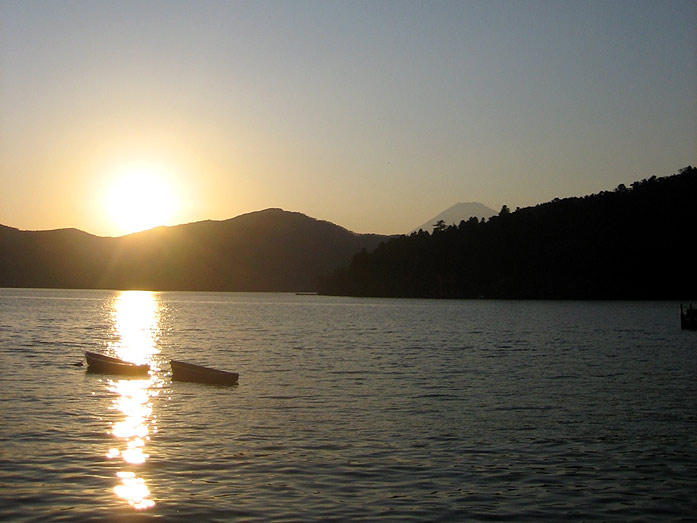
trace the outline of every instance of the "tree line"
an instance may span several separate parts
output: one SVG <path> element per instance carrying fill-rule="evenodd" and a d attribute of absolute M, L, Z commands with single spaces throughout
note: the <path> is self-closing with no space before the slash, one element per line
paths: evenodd
<path fill-rule="evenodd" d="M 688 166 L 675 175 L 659 178 L 655 176 L 593 195 L 561 199 L 513 211 L 504 205 L 498 215 L 486 220 L 470 219 L 455 225 L 437 224 L 432 234 L 422 231 L 384 241 L 372 253 L 364 249 L 355 255 L 349 266 L 338 270 L 321 281 L 320 292 L 333 295 L 439 298 L 619 299 L 679 299 L 697 297 L 697 280 L 694 273 L 695 213 L 697 198 L 697 168 Z"/>

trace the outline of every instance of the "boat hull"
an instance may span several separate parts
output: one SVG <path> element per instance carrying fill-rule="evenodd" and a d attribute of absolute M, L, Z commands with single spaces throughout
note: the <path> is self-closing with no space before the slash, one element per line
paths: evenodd
<path fill-rule="evenodd" d="M 175 360 L 170 361 L 172 372 L 172 380 L 179 381 L 202 383 L 222 385 L 236 385 L 238 382 L 239 374 L 237 373 L 220 370 Z"/>
<path fill-rule="evenodd" d="M 85 352 L 88 367 L 87 371 L 92 372 L 106 374 L 114 374 L 128 376 L 147 376 L 150 370 L 150 365 L 139 365 L 96 353 L 90 352 Z"/>

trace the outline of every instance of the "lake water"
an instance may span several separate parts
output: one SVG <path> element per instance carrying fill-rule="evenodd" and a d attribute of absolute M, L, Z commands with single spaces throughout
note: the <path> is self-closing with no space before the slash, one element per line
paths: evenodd
<path fill-rule="evenodd" d="M 274 294 L 116 292 L 0 289 L 0 520 L 86 520 L 160 518 L 167 520 L 394 520 L 398 521 L 529 520 L 670 520 L 695 518 L 697 505 L 697 333 L 680 330 L 677 302 L 628 302 L 452 301 L 360 299 Z M 86 349 L 153 365 L 149 379 L 127 379 L 89 373 L 77 365 Z M 238 387 L 171 382 L 168 360 L 173 358 L 240 372 Z"/>

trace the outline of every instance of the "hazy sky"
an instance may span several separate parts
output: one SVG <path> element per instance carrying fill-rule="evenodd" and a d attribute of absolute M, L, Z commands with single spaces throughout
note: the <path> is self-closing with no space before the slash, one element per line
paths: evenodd
<path fill-rule="evenodd" d="M 459 201 L 478 201 L 493 208 L 534 205 L 557 197 L 582 196 L 654 175 L 665 176 L 697 161 L 697 1 L 682 1 L 366 1 L 62 1 L 0 0 L 0 223 L 24 229 L 78 228 L 98 235 L 119 235 L 136 226 L 118 218 L 140 213 L 134 206 L 168 195 L 168 224 L 230 217 L 272 206 L 297 211 L 361 232 L 404 233 Z M 127 197 L 113 187 L 119 178 L 134 172 L 160 179 L 163 185 L 133 189 Z"/>

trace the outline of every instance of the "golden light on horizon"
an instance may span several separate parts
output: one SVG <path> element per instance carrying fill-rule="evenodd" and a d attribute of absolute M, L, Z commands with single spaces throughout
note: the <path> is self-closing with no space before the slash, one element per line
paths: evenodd
<path fill-rule="evenodd" d="M 112 182 L 106 190 L 105 199 L 105 207 L 111 221 L 118 230 L 124 234 L 146 230 L 157 226 L 169 224 L 174 219 L 180 205 L 169 173 L 162 165 L 144 163 L 125 165 L 115 171 Z"/>

